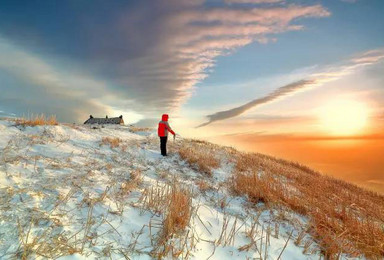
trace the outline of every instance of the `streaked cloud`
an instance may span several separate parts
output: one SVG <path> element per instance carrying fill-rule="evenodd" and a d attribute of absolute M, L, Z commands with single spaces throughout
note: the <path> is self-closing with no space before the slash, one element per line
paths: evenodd
<path fill-rule="evenodd" d="M 46 99 L 57 100 L 59 95 L 72 103 L 72 112 L 65 116 L 66 119 L 79 120 L 79 114 L 74 111 L 102 111 L 106 113 L 111 109 L 119 111 L 126 110 L 135 111 L 143 116 L 178 108 L 190 97 L 195 85 L 207 77 L 219 56 L 228 55 L 245 46 L 254 42 L 266 43 L 276 40 L 276 35 L 284 32 L 302 30 L 304 25 L 296 24 L 298 18 L 325 17 L 331 15 L 322 5 L 287 5 L 283 4 L 263 6 L 245 7 L 229 5 L 224 3 L 220 6 L 207 6 L 204 1 L 192 1 L 160 0 L 158 1 L 137 1 L 127 8 L 114 11 L 113 15 L 107 16 L 101 25 L 97 22 L 100 17 L 88 17 L 86 13 L 87 23 L 79 25 L 82 31 L 82 41 L 80 45 L 74 37 L 68 44 L 68 49 L 45 44 L 48 40 L 38 42 L 33 52 L 23 43 L 28 41 L 18 41 L 8 35 L 3 37 L 3 42 L 0 51 L 0 66 L 10 75 L 24 83 L 19 85 L 21 91 L 25 88 L 36 88 L 36 93 L 44 92 Z M 40 55 L 46 48 L 55 53 L 59 64 L 62 59 L 73 64 L 73 67 L 82 68 L 81 74 L 73 70 L 64 69 L 47 61 L 53 59 L 48 55 Z M 25 99 L 25 110 L 30 109 L 27 104 L 31 102 L 38 103 L 39 95 L 27 97 L 13 96 L 13 92 L 3 86 L 2 91 L 8 93 L 7 97 L 21 100 L 18 110 L 22 110 L 22 99 Z M 71 48 L 78 49 L 72 46 L 81 46 L 87 53 L 81 61 L 76 55 L 67 58 L 65 51 Z M 44 103 L 52 113 L 61 113 L 53 101 Z M 90 108 L 84 109 L 83 102 L 89 104 Z M 16 48 L 8 52 L 11 47 Z M 4 41 L 9 43 L 6 47 Z"/>
<path fill-rule="evenodd" d="M 300 91 L 309 89 L 309 88 L 322 85 L 328 82 L 333 81 L 345 76 L 349 75 L 357 69 L 365 66 L 374 64 L 384 59 L 384 49 L 379 49 L 366 52 L 353 58 L 344 64 L 331 66 L 324 68 L 319 72 L 313 73 L 306 78 L 281 87 L 269 94 L 263 97 L 255 99 L 241 106 L 226 110 L 217 112 L 207 116 L 208 121 L 196 127 L 202 127 L 217 121 L 220 121 L 238 116 L 249 110 L 264 104 L 266 104 L 289 95 L 292 95 Z"/>
<path fill-rule="evenodd" d="M 371 179 L 367 181 L 365 181 L 369 184 L 382 185 L 380 186 L 384 185 L 384 181 L 379 179 Z"/>
<path fill-rule="evenodd" d="M 376 63 L 384 58 L 384 49 L 377 49 L 369 51 L 368 51 L 352 59 L 352 63 L 353 62 L 356 64 L 361 64 L 363 65 L 372 64 Z"/>
<path fill-rule="evenodd" d="M 234 8 L 228 6 L 209 8 L 200 3 L 181 8 L 179 4 L 173 3 L 172 7 L 165 5 L 160 6 L 159 16 L 153 18 L 157 21 L 156 25 L 151 24 L 142 32 L 153 31 L 159 36 L 147 46 L 142 57 L 134 60 L 130 59 L 123 63 L 120 71 L 125 75 L 121 77 L 121 83 L 127 87 L 127 92 L 140 104 L 144 104 L 143 109 L 151 108 L 156 109 L 160 108 L 164 110 L 177 108 L 189 98 L 193 87 L 208 76 L 208 70 L 214 66 L 217 57 L 230 54 L 234 51 L 255 41 L 266 43 L 270 36 L 288 31 L 300 30 L 304 27 L 292 23 L 296 18 L 311 17 L 321 17 L 328 16 L 329 12 L 320 5 L 304 6 L 292 6 L 260 8 Z M 128 16 L 122 20 L 120 25 L 126 28 L 137 23 Z M 148 35 L 143 35 L 139 32 L 135 37 L 145 40 Z M 151 9 L 146 7 L 139 12 L 150 14 Z"/>
<path fill-rule="evenodd" d="M 12 117 L 16 116 L 16 114 L 3 111 L 0 110 L 0 117 Z"/>
<path fill-rule="evenodd" d="M 264 131 L 248 131 L 246 132 L 241 132 L 228 134 L 218 135 L 214 137 L 232 137 L 241 139 L 245 140 L 259 141 L 257 142 L 264 141 L 269 142 L 273 140 L 276 141 L 321 141 L 342 140 L 380 140 L 380 141 L 384 140 L 384 134 L 372 134 L 349 136 L 336 136 L 314 135 L 306 135 L 295 133 L 274 134 L 270 134 Z"/>
<path fill-rule="evenodd" d="M 317 82 L 314 80 L 302 80 L 295 82 L 279 88 L 270 94 L 261 98 L 255 99 L 243 105 L 229 110 L 221 111 L 211 115 L 208 115 L 209 121 L 198 126 L 198 127 L 202 127 L 207 125 L 216 121 L 224 120 L 230 118 L 235 117 L 242 114 L 248 110 L 260 105 L 271 102 L 275 100 L 296 92 L 297 91 L 314 85 Z"/>
<path fill-rule="evenodd" d="M 225 0 L 225 2 L 230 3 L 250 3 L 254 4 L 269 3 L 275 3 L 282 2 L 285 0 Z"/>

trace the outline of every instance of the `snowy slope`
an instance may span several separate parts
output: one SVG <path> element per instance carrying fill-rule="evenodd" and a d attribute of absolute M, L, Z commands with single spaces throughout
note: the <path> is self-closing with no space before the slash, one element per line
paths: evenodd
<path fill-rule="evenodd" d="M 133 128 L 125 126 L 112 126 L 94 129 L 88 126 L 68 125 L 28 127 L 15 126 L 14 122 L 1 120 L 0 128 L 0 259 L 13 259 L 17 258 L 40 259 L 50 258 L 69 259 L 153 259 L 165 214 L 148 206 L 148 192 L 166 190 L 176 179 L 179 184 L 190 191 L 193 210 L 189 224 L 184 232 L 173 237 L 168 242 L 183 252 L 177 258 L 200 259 L 279 259 L 318 259 L 315 243 L 305 236 L 298 245 L 299 227 L 305 224 L 306 218 L 290 213 L 289 222 L 272 210 L 249 207 L 244 198 L 232 196 L 225 186 L 233 165 L 224 150 L 218 153 L 221 164 L 211 177 L 202 174 L 185 162 L 170 148 L 170 156 L 164 158 L 159 154 L 157 137 L 154 132 L 134 132 Z M 117 148 L 102 142 L 104 137 L 120 138 Z M 202 180 L 210 184 L 210 189 L 202 191 L 198 184 Z M 183 145 L 184 140 L 176 140 L 176 145 Z M 169 253 L 165 258 L 173 258 Z"/>

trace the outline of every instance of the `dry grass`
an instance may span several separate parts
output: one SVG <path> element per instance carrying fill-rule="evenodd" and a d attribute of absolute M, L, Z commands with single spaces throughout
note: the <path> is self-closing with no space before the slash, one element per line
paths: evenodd
<path fill-rule="evenodd" d="M 124 196 L 129 195 L 132 191 L 136 190 L 141 183 L 142 183 L 142 179 L 141 170 L 137 169 L 135 170 L 133 170 L 130 174 L 130 179 L 122 182 L 120 185 L 119 190 L 119 194 L 124 197 Z"/>
<path fill-rule="evenodd" d="M 32 219 L 23 226 L 18 218 L 17 223 L 17 227 L 19 238 L 18 248 L 14 256 L 14 259 L 31 259 L 37 256 L 48 259 L 55 259 L 62 256 L 70 255 L 81 251 L 75 241 L 71 237 L 67 237 L 63 232 L 57 232 L 62 228 L 61 224 L 57 224 L 53 219 L 48 218 L 47 221 L 52 221 L 50 226 L 40 230 L 38 227 L 39 219 Z"/>
<path fill-rule="evenodd" d="M 148 132 L 152 130 L 152 128 L 146 127 L 139 127 L 131 126 L 130 125 L 129 130 L 134 133 L 141 132 Z"/>
<path fill-rule="evenodd" d="M 188 190 L 184 189 L 177 185 L 173 185 L 170 193 L 168 196 L 168 204 L 167 213 L 163 222 L 163 228 L 162 239 L 168 239 L 173 235 L 178 233 L 184 231 L 189 223 L 191 215 L 191 198 Z"/>
<path fill-rule="evenodd" d="M 216 169 L 220 166 L 220 162 L 215 156 L 215 146 L 203 141 L 190 141 L 183 146 L 178 148 L 178 152 L 181 158 L 186 161 L 191 165 L 197 168 L 197 170 L 209 176 L 212 176 L 212 169 Z"/>
<path fill-rule="evenodd" d="M 170 256 L 176 258 L 183 254 L 185 254 L 184 249 L 192 245 L 187 245 L 188 234 L 184 234 L 185 229 L 189 225 L 192 213 L 192 208 L 191 193 L 187 188 L 183 187 L 177 182 L 173 181 L 172 185 L 160 185 L 159 183 L 144 190 L 142 198 L 140 199 L 143 204 L 143 208 L 151 209 L 153 212 L 161 214 L 164 216 L 157 239 L 156 246 L 152 252 L 152 256 L 159 259 Z M 186 250 L 188 255 L 190 249 Z"/>
<path fill-rule="evenodd" d="M 123 141 L 119 138 L 109 137 L 103 137 L 101 142 L 100 145 L 108 145 L 112 148 L 114 148 L 119 147 L 122 142 Z"/>
<path fill-rule="evenodd" d="M 228 149 L 235 166 L 229 186 L 236 194 L 246 195 L 252 204 L 263 203 L 271 208 L 277 207 L 285 215 L 292 214 L 292 210 L 308 217 L 310 226 L 296 237 L 290 234 L 280 256 L 290 240 L 303 247 L 305 252 L 310 252 L 312 239 L 307 239 L 309 235 L 317 241 L 325 258 L 330 259 L 338 258 L 342 253 L 370 259 L 382 259 L 384 255 L 384 197 L 347 183 L 324 176 L 302 165 L 259 154 L 242 154 Z M 40 228 L 33 220 L 23 223 L 18 223 L 17 227 L 20 238 L 16 258 L 21 259 L 38 255 L 47 258 L 53 258 L 78 252 L 85 253 L 93 235 L 92 227 L 96 227 L 97 218 L 93 214 L 93 205 L 105 202 L 106 197 L 116 203 L 117 211 L 121 216 L 129 194 L 141 185 L 141 174 L 139 170 L 132 170 L 130 179 L 126 179 L 124 167 L 124 175 L 114 175 L 112 188 L 107 187 L 99 196 L 92 197 L 86 192 L 79 206 L 88 206 L 88 214 L 81 229 L 74 234 L 58 233 L 61 229 L 59 215 L 51 218 L 51 224 L 36 235 L 31 236 Z M 187 256 L 194 243 L 193 225 L 188 228 L 193 211 L 190 190 L 173 181 L 170 185 L 158 184 L 145 189 L 141 200 L 143 209 L 150 209 L 163 218 L 158 220 L 160 230 L 154 238 L 154 257 L 177 258 Z M 86 179 L 92 179 L 92 169 L 108 172 L 108 176 L 113 176 L 111 172 L 119 161 L 120 153 L 109 163 L 105 164 L 91 158 L 77 167 L 72 161 L 49 160 L 37 156 L 29 158 L 37 172 L 40 161 L 47 160 L 49 169 L 72 168 L 85 173 L 75 176 L 72 189 L 65 195 L 59 195 L 59 201 L 53 207 L 57 210 L 61 204 L 65 205 L 73 195 L 91 183 Z M 225 149 L 205 142 L 195 141 L 185 141 L 185 148 L 172 143 L 179 152 L 181 157 L 194 167 L 210 176 L 213 169 L 219 167 L 219 161 L 216 157 Z M 257 250 L 260 259 L 267 259 L 269 238 L 272 235 L 270 225 L 257 230 L 257 220 L 246 233 L 251 242 L 238 250 Z M 225 219 L 223 225 L 222 232 L 216 243 L 223 245 L 233 245 L 241 223 L 235 219 Z M 10 152 L 20 149 L 23 144 L 12 141 L 5 149 L 0 159 L 6 163 L 20 163 L 28 160 Z M 118 138 L 106 137 L 101 140 L 101 145 L 108 145 L 112 148 L 121 147 L 129 143 Z M 212 188 L 209 184 L 211 180 L 197 180 L 196 184 L 202 192 Z M 225 210 L 227 201 L 225 197 L 218 200 L 218 207 Z M 32 136 L 28 145 L 45 141 Z M 111 256 L 111 249 L 107 244 L 103 252 L 104 256 Z M 159 169 L 159 176 L 168 176 L 167 171 Z M 12 187 L 6 189 L 10 196 L 15 192 Z M 128 253 L 137 250 L 135 241 Z M 274 229 L 276 238 L 279 234 L 278 224 Z M 61 215 L 68 212 L 58 210 Z M 36 197 L 43 196 L 36 192 Z M 134 241 L 140 236 L 140 231 Z M 126 167 L 126 163 L 119 166 Z M 118 234 L 117 230 L 109 224 Z"/>
<path fill-rule="evenodd" d="M 160 240 L 167 240 L 172 235 L 177 233 L 182 230 L 188 225 L 191 212 L 191 198 L 190 191 L 185 188 L 180 186 L 181 185 L 174 181 L 171 186 L 158 183 L 149 187 L 144 190 L 140 201 L 142 204 L 144 209 L 149 209 L 155 213 L 160 214 L 164 214 L 163 230 L 162 239 Z"/>
<path fill-rule="evenodd" d="M 122 216 L 122 215 L 127 204 L 127 199 L 131 194 L 131 193 L 135 191 L 139 188 L 142 183 L 143 177 L 142 179 L 142 174 L 141 170 L 137 169 L 133 169 L 130 173 L 130 178 L 128 179 L 119 177 L 110 181 L 111 182 L 107 184 L 111 187 L 113 187 L 112 192 L 107 196 L 110 200 L 115 202 L 116 208 L 115 210 L 109 209 L 108 212 L 113 214 Z"/>
<path fill-rule="evenodd" d="M 364 256 L 371 259 L 381 259 L 384 255 L 384 232 L 383 228 L 384 218 L 384 197 L 373 192 L 368 191 L 351 184 L 325 176 L 298 164 L 259 154 L 241 154 L 237 159 L 237 163 L 234 170 L 232 180 L 232 188 L 235 193 L 241 195 L 247 195 L 249 200 L 254 203 L 262 202 L 271 207 L 282 205 L 308 217 L 310 221 L 310 227 L 308 231 L 319 244 L 323 255 L 330 259 L 336 259 L 343 253 L 353 256 Z"/>
<path fill-rule="evenodd" d="M 157 184 L 149 187 L 145 188 L 139 201 L 142 205 L 141 209 L 150 210 L 156 214 L 162 214 L 166 210 L 168 201 L 167 201 L 169 193 L 170 193 L 170 186 L 166 185 L 163 185 L 159 183 L 155 183 Z"/>
<path fill-rule="evenodd" d="M 40 115 L 35 115 L 37 116 L 32 115 L 32 116 L 25 118 L 19 118 L 15 120 L 16 124 L 16 125 L 27 126 L 31 126 L 50 125 L 58 125 L 55 114 L 49 117 L 47 117 L 43 114 Z"/>
<path fill-rule="evenodd" d="M 197 179 L 196 184 L 198 187 L 200 191 L 205 192 L 212 189 L 212 186 L 206 181 L 202 180 L 198 180 Z"/>

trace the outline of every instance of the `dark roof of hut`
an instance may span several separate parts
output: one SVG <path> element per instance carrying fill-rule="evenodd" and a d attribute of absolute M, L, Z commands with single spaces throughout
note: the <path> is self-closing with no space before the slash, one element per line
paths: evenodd
<path fill-rule="evenodd" d="M 89 119 L 84 122 L 84 124 L 124 124 L 124 121 L 122 116 L 118 117 L 108 118 L 109 117 L 103 118 L 95 118 L 91 115 Z"/>

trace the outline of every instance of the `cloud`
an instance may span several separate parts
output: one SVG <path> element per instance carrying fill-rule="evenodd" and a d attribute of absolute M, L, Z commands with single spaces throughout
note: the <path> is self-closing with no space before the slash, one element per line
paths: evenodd
<path fill-rule="evenodd" d="M 374 49 L 376 50 L 371 50 L 364 53 L 352 59 L 352 63 L 353 62 L 356 64 L 360 64 L 367 65 L 376 63 L 384 58 L 384 49 Z"/>
<path fill-rule="evenodd" d="M 116 4 L 115 8 L 102 3 L 97 7 L 86 2 L 78 3 L 79 7 L 86 8 L 86 13 L 69 12 L 72 7 L 60 8 L 68 20 L 74 21 L 75 26 L 67 28 L 60 17 L 49 21 L 42 20 L 40 24 L 35 25 L 36 20 L 46 18 L 25 11 L 24 23 L 17 27 L 30 32 L 20 35 L 33 35 L 31 39 L 12 33 L 3 36 L 15 50 L 8 52 L 4 46 L 0 50 L 0 65 L 9 75 L 22 81 L 24 88 L 36 88 L 36 93 L 43 90 L 48 92 L 46 98 L 56 100 L 58 95 L 80 104 L 92 99 L 93 105 L 87 110 L 103 111 L 112 107 L 118 110 L 131 110 L 145 116 L 177 109 L 190 97 L 194 86 L 206 78 L 219 56 L 228 55 L 245 46 L 254 42 L 266 43 L 276 40 L 276 35 L 284 32 L 301 30 L 304 26 L 297 24 L 298 18 L 325 17 L 331 15 L 322 5 L 274 5 L 245 7 L 229 5 L 223 2 L 220 6 L 209 6 L 203 1 L 171 0 L 144 0 L 125 4 Z M 14 96 L 12 91 L 8 91 L 8 98 L 29 99 L 20 95 Z M 81 105 L 77 105 L 73 110 L 85 110 Z M 4 32 L 15 31 L 11 28 L 1 28 Z M 51 26 L 47 27 L 38 27 L 49 22 Z M 57 113 L 57 109 L 54 105 L 50 111 Z M 99 9 L 103 9 L 102 24 Z M 46 7 L 47 14 L 54 11 Z M 70 64 L 61 67 L 61 62 Z M 79 67 L 82 72 L 76 72 Z M 28 98 L 38 98 L 34 95 Z M 50 28 L 54 31 L 46 32 Z M 48 62 L 55 59 L 55 63 Z"/>
<path fill-rule="evenodd" d="M 269 141 L 273 140 L 278 141 L 319 141 L 340 140 L 373 140 L 380 141 L 384 140 L 384 134 L 373 134 L 350 136 L 336 136 L 314 135 L 305 135 L 297 134 L 297 132 L 286 133 L 282 134 L 269 134 L 264 131 L 248 131 L 246 132 L 238 132 L 229 134 L 215 135 L 218 137 L 230 137 L 241 138 L 248 141 L 251 140 L 264 141 L 268 140 Z"/>
<path fill-rule="evenodd" d="M 376 179 L 369 179 L 371 180 L 367 180 L 366 183 L 371 184 L 380 185 L 384 185 L 384 180 Z"/>
<path fill-rule="evenodd" d="M 16 116 L 16 114 L 3 111 L 0 110 L 0 117 L 12 117 Z"/>
<path fill-rule="evenodd" d="M 351 3 L 355 3 L 358 1 L 356 0 L 340 0 L 343 2 Z"/>
<path fill-rule="evenodd" d="M 313 80 L 301 80 L 296 82 L 295 82 L 279 88 L 270 94 L 261 98 L 255 99 L 241 106 L 231 109 L 223 111 L 218 112 L 214 114 L 207 116 L 209 121 L 198 126 L 198 127 L 202 127 L 214 122 L 238 116 L 238 115 L 242 114 L 248 110 L 260 105 L 271 102 L 275 100 L 288 95 L 296 92 L 301 89 L 304 89 L 317 83 Z"/>
<path fill-rule="evenodd" d="M 225 0 L 225 2 L 230 3 L 234 3 L 238 4 L 237 3 L 241 4 L 246 3 L 256 4 L 267 3 L 277 3 L 285 1 L 283 0 Z"/>
<path fill-rule="evenodd" d="M 40 58 L 19 48 L 0 36 L 0 78 L 2 78 L 4 84 L 0 86 L 1 93 L 0 102 L 0 108 L 12 110 L 20 116 L 23 115 L 40 113 L 53 114 L 57 115 L 61 120 L 68 121 L 82 121 L 91 113 L 102 114 L 111 113 L 113 110 L 111 105 L 116 96 L 110 95 L 106 84 L 102 81 L 81 73 L 80 71 L 75 72 L 59 70 L 52 65 Z M 13 78 L 17 78 L 17 84 L 6 83 L 9 81 L 13 82 Z"/>
<path fill-rule="evenodd" d="M 358 56 L 353 58 L 345 64 L 341 65 L 332 66 L 325 68 L 320 72 L 314 73 L 310 75 L 305 79 L 280 87 L 271 93 L 263 97 L 255 99 L 243 105 L 228 110 L 217 112 L 211 115 L 207 115 L 208 121 L 196 127 L 202 127 L 210 124 L 214 122 L 236 117 L 251 109 L 259 106 L 296 93 L 302 90 L 305 90 L 315 86 L 319 86 L 331 81 L 333 81 L 350 74 L 357 69 L 361 67 L 374 64 L 384 59 L 384 49 L 377 49 L 366 52 Z"/>
<path fill-rule="evenodd" d="M 301 30 L 303 26 L 292 24 L 294 19 L 308 17 L 321 17 L 328 16 L 329 12 L 319 5 L 307 6 L 292 6 L 260 8 L 232 8 L 228 6 L 209 8 L 201 4 L 180 8 L 177 3 L 171 7 L 165 5 L 166 11 L 162 5 L 159 10 L 160 15 L 152 18 L 157 21 L 156 26 L 151 24 L 144 31 L 144 36 L 140 33 L 130 36 L 152 43 L 143 50 L 144 55 L 137 59 L 128 59 L 121 64 L 119 72 L 124 75 L 119 75 L 121 85 L 127 86 L 126 91 L 145 110 L 149 108 L 166 110 L 175 109 L 185 102 L 190 96 L 193 86 L 207 77 L 209 69 L 215 66 L 216 57 L 229 54 L 234 51 L 255 41 L 266 43 L 270 35 L 274 35 L 288 31 Z M 129 34 L 136 22 L 131 20 L 129 13 L 120 23 L 124 32 Z M 147 39 L 148 30 L 156 35 L 155 39 Z M 145 13 L 149 11 L 145 8 L 140 12 Z"/>

